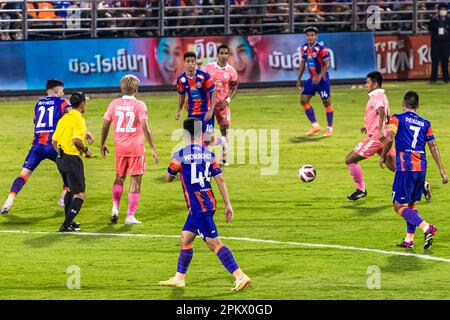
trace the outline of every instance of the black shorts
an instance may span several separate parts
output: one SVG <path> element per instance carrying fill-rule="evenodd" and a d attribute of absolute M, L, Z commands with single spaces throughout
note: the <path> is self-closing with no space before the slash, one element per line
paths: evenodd
<path fill-rule="evenodd" d="M 78 156 L 72 155 L 68 155 L 64 154 L 61 158 L 56 158 L 57 167 L 63 178 L 64 183 L 70 190 L 71 194 L 77 194 L 85 191 L 85 184 L 84 167 L 82 159 Z"/>

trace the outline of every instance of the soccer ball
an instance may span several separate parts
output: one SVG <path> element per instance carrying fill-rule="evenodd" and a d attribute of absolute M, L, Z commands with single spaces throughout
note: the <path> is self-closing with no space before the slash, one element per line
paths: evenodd
<path fill-rule="evenodd" d="M 304 182 L 312 182 L 316 177 L 316 171 L 312 165 L 306 164 L 299 169 L 298 174 L 299 178 Z"/>

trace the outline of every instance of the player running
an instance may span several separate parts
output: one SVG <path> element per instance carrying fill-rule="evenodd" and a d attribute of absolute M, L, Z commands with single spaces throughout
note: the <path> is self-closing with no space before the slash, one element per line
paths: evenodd
<path fill-rule="evenodd" d="M 308 132 L 305 133 L 306 136 L 311 136 L 317 134 L 321 129 L 319 124 L 316 119 L 313 107 L 310 103 L 310 99 L 317 91 L 321 98 L 326 111 L 327 123 L 327 131 L 322 135 L 325 137 L 331 137 L 333 132 L 333 107 L 331 103 L 330 82 L 328 71 L 330 64 L 330 58 L 328 49 L 317 42 L 318 34 L 318 28 L 310 26 L 304 30 L 307 41 L 301 48 L 301 55 L 302 59 L 299 66 L 299 72 L 297 80 L 297 89 L 302 90 L 301 97 L 301 102 L 306 114 L 312 125 Z M 306 64 L 309 71 L 309 78 L 305 82 L 302 89 L 302 76 L 305 69 Z"/>
<path fill-rule="evenodd" d="M 437 228 L 433 225 L 428 223 L 420 217 L 416 205 L 416 201 L 421 201 L 422 190 L 426 175 L 427 164 L 425 146 L 427 143 L 438 168 L 444 184 L 448 183 L 448 177 L 443 167 L 440 155 L 431 126 L 430 122 L 417 114 L 417 110 L 419 106 L 419 97 L 417 93 L 413 91 L 408 91 L 404 96 L 402 105 L 404 113 L 392 116 L 389 123 L 389 130 L 383 150 L 380 157 L 380 165 L 382 168 L 387 159 L 387 155 L 395 139 L 396 151 L 396 168 L 393 186 L 393 201 L 395 210 L 407 223 L 407 234 L 404 240 L 396 246 L 406 248 L 414 248 L 414 234 L 417 226 L 423 230 L 425 239 L 424 245 L 424 249 L 428 249 L 432 245 L 433 237 L 437 232 Z"/>
<path fill-rule="evenodd" d="M 156 165 L 158 162 L 158 158 L 150 128 L 147 121 L 148 117 L 146 104 L 142 101 L 136 99 L 140 82 L 138 78 L 132 75 L 126 75 L 121 79 L 120 84 L 121 90 L 123 97 L 112 101 L 103 117 L 104 120 L 101 137 L 101 153 L 104 159 L 109 152 L 106 141 L 111 123 L 113 122 L 114 130 L 115 155 L 116 167 L 116 178 L 113 185 L 112 192 L 112 214 L 110 219 L 111 223 L 117 223 L 119 214 L 119 206 L 123 191 L 123 184 L 128 173 L 131 177 L 131 182 L 128 197 L 128 210 L 125 224 L 142 224 L 135 218 L 135 214 L 140 198 L 142 177 L 146 169 L 144 136 L 152 150 L 152 156 Z"/>
<path fill-rule="evenodd" d="M 365 110 L 365 125 L 361 129 L 361 133 L 366 134 L 367 132 L 368 137 L 357 145 L 347 156 L 345 162 L 357 188 L 355 192 L 347 197 L 350 200 L 355 201 L 367 195 L 367 193 L 363 179 L 362 169 L 359 162 L 371 157 L 376 153 L 380 154 L 383 148 L 383 144 L 387 130 L 387 120 L 390 114 L 390 109 L 388 99 L 382 86 L 383 78 L 381 72 L 375 71 L 370 73 L 366 77 L 366 82 L 365 86 L 367 90 L 369 97 Z M 391 171 L 395 171 L 395 155 L 392 149 L 386 156 L 386 165 Z"/>
<path fill-rule="evenodd" d="M 64 95 L 64 85 L 62 81 L 54 79 L 49 79 L 46 84 L 46 91 L 47 97 L 39 100 L 36 104 L 34 110 L 34 138 L 32 144 L 19 175 L 14 181 L 7 199 L 1 209 L 0 214 L 7 214 L 11 208 L 15 198 L 29 179 L 34 171 L 44 159 L 48 159 L 56 163 L 57 153 L 52 145 L 52 138 L 58 122 L 65 113 L 69 111 L 70 105 L 68 101 L 62 98 Z M 64 185 L 60 200 L 58 202 L 59 206 L 64 207 L 64 199 L 68 187 Z M 87 132 L 86 137 L 90 144 L 94 141 L 91 134 Z"/>
<path fill-rule="evenodd" d="M 215 115 L 221 131 L 222 137 L 217 139 L 215 144 L 222 145 L 222 163 L 225 167 L 229 165 L 226 160 L 228 140 L 228 131 L 231 120 L 231 115 L 230 104 L 237 92 L 238 84 L 237 72 L 228 62 L 229 53 L 230 53 L 228 46 L 222 44 L 217 49 L 217 61 L 206 65 L 205 70 L 211 77 L 214 81 L 216 90 L 217 100 L 215 107 Z"/>
<path fill-rule="evenodd" d="M 201 70 L 196 68 L 197 64 L 196 55 L 194 52 L 186 52 L 184 55 L 184 60 L 186 71 L 177 78 L 177 89 L 179 96 L 179 101 L 178 110 L 175 117 L 176 121 L 180 119 L 182 108 L 185 103 L 187 92 L 188 98 L 187 109 L 188 113 L 188 117 L 193 117 L 202 121 L 203 142 L 207 145 L 214 143 L 214 120 L 213 116 L 215 101 L 215 85 L 209 74 Z"/>
<path fill-rule="evenodd" d="M 230 222 L 234 215 L 222 173 L 214 154 L 201 145 L 201 122 L 195 118 L 189 118 L 184 121 L 184 135 L 187 145 L 173 155 L 165 178 L 167 182 L 172 182 L 179 173 L 189 213 L 181 234 L 181 250 L 178 261 L 177 271 L 174 277 L 159 283 L 161 285 L 185 287 L 185 276 L 193 255 L 193 242 L 197 235 L 201 237 L 212 251 L 213 250 L 224 266 L 236 279 L 233 291 L 240 291 L 250 284 L 251 280 L 238 266 L 231 251 L 222 243 L 218 236 L 218 232 L 213 218 L 216 208 L 216 200 L 211 187 L 210 180 L 212 175 L 217 183 L 225 204 L 225 216 L 226 222 Z"/>

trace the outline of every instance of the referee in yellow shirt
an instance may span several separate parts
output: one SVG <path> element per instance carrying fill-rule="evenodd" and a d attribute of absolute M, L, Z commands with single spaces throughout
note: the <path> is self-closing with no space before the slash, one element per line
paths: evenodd
<path fill-rule="evenodd" d="M 54 134 L 52 138 L 53 147 L 57 150 L 58 154 L 56 162 L 58 169 L 63 177 L 64 183 L 69 187 L 69 191 L 66 193 L 64 201 L 65 205 L 65 220 L 60 228 L 60 232 L 69 232 L 80 231 L 80 225 L 74 219 L 81 209 L 85 196 L 85 185 L 84 166 L 81 156 L 83 152 L 88 159 L 92 156 L 92 152 L 84 145 L 84 141 L 86 134 L 86 129 L 85 120 L 82 115 L 86 110 L 86 99 L 83 93 L 73 93 L 70 99 L 71 110 L 59 120 Z"/>

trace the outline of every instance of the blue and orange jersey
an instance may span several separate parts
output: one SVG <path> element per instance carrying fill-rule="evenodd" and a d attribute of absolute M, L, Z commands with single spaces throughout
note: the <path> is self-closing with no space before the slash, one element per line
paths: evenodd
<path fill-rule="evenodd" d="M 35 106 L 34 111 L 34 134 L 33 145 L 40 144 L 51 144 L 53 134 L 56 128 L 58 122 L 64 114 L 68 111 L 67 109 L 71 107 L 67 100 L 62 98 L 54 97 L 47 97 L 38 101 Z"/>
<path fill-rule="evenodd" d="M 196 144 L 190 144 L 185 147 L 174 154 L 168 168 L 168 173 L 173 176 L 180 172 L 181 183 L 187 206 L 190 214 L 212 211 L 216 211 L 216 200 L 210 185 L 211 176 L 214 177 L 222 173 L 219 165 L 213 153 L 200 145 Z"/>
<path fill-rule="evenodd" d="M 187 77 L 186 71 L 177 78 L 177 92 L 181 95 L 188 93 L 188 104 L 187 108 L 189 117 L 194 116 L 201 116 L 206 114 L 209 110 L 211 101 L 210 100 L 215 89 L 215 85 L 213 80 L 210 75 L 206 72 L 202 70 L 196 69 L 195 73 L 193 77 Z M 209 93 L 209 100 L 208 97 L 208 91 Z"/>
<path fill-rule="evenodd" d="M 395 142 L 396 154 L 396 167 L 398 171 L 426 171 L 427 164 L 425 147 L 427 143 L 435 139 L 430 122 L 413 112 L 404 112 L 406 113 L 393 115 L 390 119 L 389 126 L 390 131 L 396 132 Z"/>
<path fill-rule="evenodd" d="M 314 76 L 319 75 L 324 67 L 324 62 L 330 59 L 329 51 L 326 47 L 316 42 L 313 46 L 309 46 L 306 42 L 301 48 L 301 56 L 303 60 L 304 60 L 309 71 L 309 78 L 313 78 Z M 323 77 L 323 80 L 329 80 L 328 72 L 326 72 Z"/>

